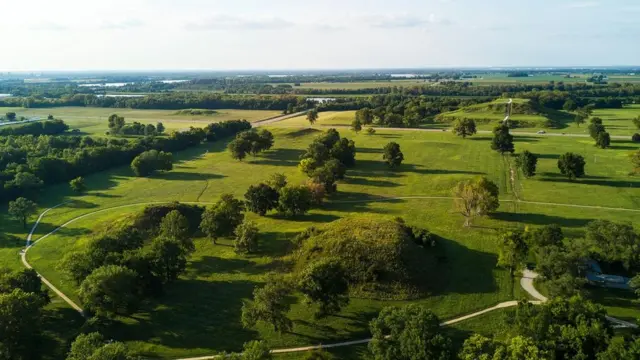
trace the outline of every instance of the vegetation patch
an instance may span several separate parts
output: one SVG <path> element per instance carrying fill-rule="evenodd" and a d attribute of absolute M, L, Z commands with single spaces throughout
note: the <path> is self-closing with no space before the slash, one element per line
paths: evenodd
<path fill-rule="evenodd" d="M 175 115 L 186 115 L 199 116 L 203 115 L 206 116 L 212 116 L 217 114 L 218 113 L 216 110 L 204 109 L 185 109 L 175 112 Z"/>
<path fill-rule="evenodd" d="M 406 227 L 402 222 L 391 220 L 382 220 L 371 217 L 352 217 L 335 221 L 322 229 L 308 232 L 302 236 L 300 248 L 294 256 L 296 261 L 295 271 L 303 270 L 310 263 L 327 258 L 337 259 L 347 271 L 352 295 L 362 297 L 384 299 L 406 299 L 418 297 L 425 289 L 425 283 L 418 284 L 416 275 L 431 272 L 436 262 L 431 249 L 421 247 L 414 238 L 412 230 Z"/>

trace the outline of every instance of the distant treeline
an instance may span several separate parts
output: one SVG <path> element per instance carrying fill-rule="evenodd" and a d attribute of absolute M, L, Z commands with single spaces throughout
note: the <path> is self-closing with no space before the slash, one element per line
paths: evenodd
<path fill-rule="evenodd" d="M 149 137 L 134 139 L 97 138 L 59 135 L 46 135 L 0 136 L 0 199 L 4 202 L 21 196 L 28 197 L 35 197 L 42 186 L 63 182 L 119 166 L 129 165 L 134 158 L 141 153 L 150 150 L 173 152 L 180 151 L 198 145 L 204 140 L 213 141 L 233 136 L 237 133 L 251 128 L 251 124 L 243 119 L 209 124 L 205 129 L 192 128 L 188 131 L 172 133 L 169 137 Z"/>
<path fill-rule="evenodd" d="M 0 99 L 0 107 L 46 108 L 68 106 L 87 106 L 111 108 L 152 109 L 160 109 L 177 110 L 190 108 L 211 109 L 235 109 L 258 110 L 287 110 L 290 104 L 296 109 L 303 110 L 312 107 L 314 103 L 308 102 L 303 98 L 292 96 L 254 96 L 250 97 L 230 96 L 221 94 L 203 93 L 165 93 L 163 94 L 155 94 L 143 97 L 100 97 L 88 94 L 79 94 L 57 98 L 50 98 L 30 97 L 24 98 L 12 97 Z"/>

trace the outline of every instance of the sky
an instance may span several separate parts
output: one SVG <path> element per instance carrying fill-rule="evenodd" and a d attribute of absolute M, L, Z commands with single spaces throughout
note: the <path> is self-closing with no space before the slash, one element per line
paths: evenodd
<path fill-rule="evenodd" d="M 7 0 L 0 0 L 0 36 L 1 42 L 0 71 L 67 70 L 243 70 L 334 69 L 536 66 L 595 66 L 640 65 L 640 0 L 315 0 Z"/>

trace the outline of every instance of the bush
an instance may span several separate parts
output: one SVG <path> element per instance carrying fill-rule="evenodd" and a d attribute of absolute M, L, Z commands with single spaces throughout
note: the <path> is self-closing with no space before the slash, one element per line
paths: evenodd
<path fill-rule="evenodd" d="M 137 177 L 141 177 L 150 176 L 154 171 L 161 170 L 168 171 L 172 170 L 172 165 L 173 159 L 172 154 L 167 152 L 154 150 L 146 151 L 137 156 L 131 163 L 131 167 Z"/>
<path fill-rule="evenodd" d="M 640 133 L 635 133 L 632 137 L 632 139 L 631 137 L 632 142 L 640 142 Z"/>

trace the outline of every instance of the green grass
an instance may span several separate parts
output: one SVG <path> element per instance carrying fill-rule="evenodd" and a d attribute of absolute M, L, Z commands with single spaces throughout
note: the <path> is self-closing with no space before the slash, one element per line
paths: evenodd
<path fill-rule="evenodd" d="M 12 108 L 0 107 L 0 115 L 10 111 L 16 112 L 17 116 L 33 117 L 38 116 L 45 118 L 50 114 L 56 118 L 64 120 L 72 129 L 79 129 L 85 134 L 98 136 L 103 135 L 108 130 L 107 123 L 107 118 L 114 113 L 124 117 L 126 121 L 130 123 L 136 121 L 142 123 L 149 123 L 154 124 L 162 121 L 167 131 L 187 129 L 191 127 L 204 127 L 210 123 L 231 120 L 245 119 L 252 122 L 280 115 L 280 111 L 254 110 L 230 110 L 226 109 L 216 110 L 216 114 L 210 115 L 200 115 L 180 114 L 174 110 L 149 110 L 82 107 L 66 107 L 39 109 Z"/>
<path fill-rule="evenodd" d="M 318 118 L 314 126 L 350 126 L 355 117 L 355 111 L 330 111 L 326 112 L 318 112 Z M 277 127 L 305 127 L 310 125 L 305 114 L 303 115 L 285 120 L 277 123 Z"/>
<path fill-rule="evenodd" d="M 489 135 L 462 140 L 448 133 L 378 131 L 374 137 L 342 130 L 342 135 L 355 140 L 358 151 L 356 168 L 348 171 L 348 178 L 338 186 L 339 191 L 323 208 L 314 210 L 306 216 L 290 220 L 271 215 L 261 218 L 250 214 L 262 233 L 262 247 L 259 255 L 247 257 L 235 255 L 228 240 L 217 246 L 204 239 L 196 239 L 197 250 L 190 260 L 187 272 L 159 299 L 146 304 L 141 312 L 125 320 L 117 336 L 145 355 L 167 358 L 204 355 L 223 350 L 239 351 L 246 340 L 263 338 L 274 348 L 334 342 L 367 337 L 367 322 L 384 306 L 407 303 L 356 299 L 339 315 L 316 322 L 309 307 L 299 302 L 294 305 L 290 314 L 295 324 L 293 333 L 277 334 L 267 327 L 245 330 L 240 325 L 241 300 L 250 298 L 253 288 L 264 281 L 266 272 L 278 269 L 278 258 L 287 253 L 290 238 L 310 225 L 319 226 L 343 217 L 365 213 L 387 218 L 401 216 L 411 225 L 425 227 L 443 238 L 439 245 L 446 255 L 433 274 L 425 274 L 425 281 L 437 277 L 442 284 L 429 296 L 417 301 L 429 307 L 443 319 L 449 319 L 505 301 L 525 297 L 517 281 L 513 282 L 505 271 L 495 267 L 497 260 L 496 236 L 501 229 L 559 223 L 570 236 L 580 236 L 587 222 L 594 219 L 625 220 L 640 226 L 639 213 L 540 205 L 503 203 L 494 217 L 475 221 L 473 228 L 462 228 L 462 217 L 453 212 L 451 200 L 396 200 L 381 202 L 344 203 L 345 200 L 367 200 L 383 197 L 420 196 L 450 196 L 450 190 L 458 181 L 483 174 L 499 184 L 502 200 L 514 199 L 503 158 L 489 149 Z M 73 197 L 66 184 L 48 187 L 38 202 L 42 209 L 70 199 L 75 201 L 49 212 L 37 230 L 37 235 L 43 235 L 68 220 L 93 211 L 119 205 L 150 201 L 190 201 L 213 202 L 224 192 L 241 197 L 249 185 L 264 181 L 274 172 L 284 172 L 295 185 L 305 180 L 297 169 L 300 154 L 317 134 L 317 130 L 272 128 L 276 139 L 276 148 L 258 157 L 239 162 L 231 160 L 224 143 L 208 144 L 176 154 L 175 170 L 149 178 L 134 178 L 127 166 L 86 177 L 89 191 L 86 195 Z M 540 155 L 539 177 L 515 183 L 520 198 L 527 200 L 640 209 L 640 192 L 638 180 L 628 177 L 630 144 L 614 142 L 614 149 L 601 150 L 574 138 L 516 137 L 516 149 L 527 149 Z M 75 222 L 35 246 L 29 253 L 29 260 L 34 267 L 68 295 L 75 299 L 75 286 L 62 277 L 56 266 L 63 254 L 82 246 L 91 232 L 141 208 L 131 207 L 99 213 Z M 556 157 L 567 150 L 586 154 L 588 178 L 569 183 L 556 175 Z M 406 160 L 398 171 L 389 171 L 382 161 L 381 149 L 389 140 L 401 144 Z M 2 263 L 19 269 L 19 244 L 3 244 L 0 254 Z M 1 223 L 4 231 L 24 238 L 25 231 L 3 213 Z"/>

